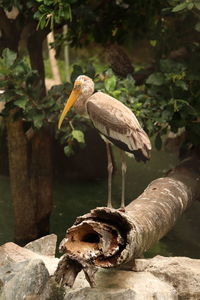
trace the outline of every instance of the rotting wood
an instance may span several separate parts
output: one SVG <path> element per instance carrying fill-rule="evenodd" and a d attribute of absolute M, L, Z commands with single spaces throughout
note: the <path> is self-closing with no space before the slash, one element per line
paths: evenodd
<path fill-rule="evenodd" d="M 199 189 L 200 175 L 200 158 L 192 156 L 184 161 L 174 169 L 168 173 L 166 177 L 157 179 L 151 182 L 141 195 L 127 206 L 125 213 L 118 210 L 105 207 L 101 207 L 91 210 L 91 212 L 77 218 L 73 226 L 67 230 L 66 237 L 61 243 L 60 248 L 65 254 L 59 265 L 55 275 L 57 283 L 62 279 L 62 284 L 72 286 L 79 271 L 83 268 L 87 279 L 91 286 L 95 285 L 94 275 L 97 268 L 101 267 L 105 268 L 121 266 L 122 265 L 132 267 L 134 263 L 134 259 L 141 256 L 147 250 L 157 241 L 165 235 L 174 225 L 178 218 L 194 200 L 199 198 L 200 193 Z M 77 263 L 79 267 L 77 270 Z"/>

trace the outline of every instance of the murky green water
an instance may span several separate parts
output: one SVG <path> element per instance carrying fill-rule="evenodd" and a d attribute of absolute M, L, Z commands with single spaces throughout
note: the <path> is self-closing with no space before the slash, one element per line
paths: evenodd
<path fill-rule="evenodd" d="M 85 213 L 98 206 L 105 206 L 107 199 L 107 180 L 99 180 L 101 181 L 67 182 L 64 184 L 56 183 L 54 191 L 54 205 L 51 220 L 51 232 L 56 233 L 60 241 L 64 236 L 67 228 L 72 225 L 76 217 Z M 194 203 L 192 207 L 180 218 L 173 230 L 150 250 L 146 256 L 152 256 L 156 254 L 168 255 L 186 256 L 200 258 L 200 237 L 199 233 L 200 223 L 200 203 Z M 165 152 L 153 150 L 151 161 L 147 164 L 137 163 L 132 159 L 128 157 L 126 158 L 128 167 L 126 186 L 126 198 L 128 203 L 135 198 L 142 192 L 149 182 L 156 178 L 163 176 L 170 168 L 177 164 L 177 156 Z M 0 177 L 0 244 L 4 243 L 7 241 L 13 241 L 13 222 L 10 189 L 9 179 L 4 177 Z M 116 208 L 119 207 L 121 188 L 121 176 L 118 153 L 115 153 L 117 169 L 113 178 L 113 203 Z"/>

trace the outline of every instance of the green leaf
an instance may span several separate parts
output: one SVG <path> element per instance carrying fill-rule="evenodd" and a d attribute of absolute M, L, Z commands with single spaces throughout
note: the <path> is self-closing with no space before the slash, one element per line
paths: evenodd
<path fill-rule="evenodd" d="M 193 3 L 189 3 L 187 6 L 187 7 L 190 11 L 194 6 L 194 4 Z"/>
<path fill-rule="evenodd" d="M 164 75 L 162 73 L 158 72 L 156 73 L 154 73 L 149 76 L 146 81 L 147 84 L 151 84 L 153 85 L 160 86 L 164 84 Z"/>
<path fill-rule="evenodd" d="M 197 2 L 197 0 L 194 4 L 197 9 L 200 10 L 200 2 Z"/>
<path fill-rule="evenodd" d="M 121 90 L 116 90 L 112 92 L 112 96 L 115 98 L 118 98 L 121 93 Z"/>
<path fill-rule="evenodd" d="M 73 130 L 72 133 L 72 137 L 80 143 L 85 143 L 84 134 L 82 131 L 78 130 Z"/>
<path fill-rule="evenodd" d="M 162 140 L 159 132 L 156 136 L 155 141 L 155 146 L 157 150 L 161 150 L 162 146 Z"/>
<path fill-rule="evenodd" d="M 27 102 L 27 98 L 24 96 L 21 97 L 13 103 L 15 104 L 15 105 L 25 110 L 25 109 Z"/>
<path fill-rule="evenodd" d="M 44 116 L 43 113 L 38 113 L 34 115 L 33 118 L 33 122 L 35 127 L 39 129 L 40 128 L 42 127 L 43 123 Z"/>
<path fill-rule="evenodd" d="M 71 82 L 74 82 L 78 76 L 84 73 L 81 67 L 82 66 L 76 65 L 75 66 L 74 64 L 73 69 L 71 76 Z"/>
<path fill-rule="evenodd" d="M 8 67 L 12 66 L 17 57 L 17 54 L 9 49 L 7 48 L 6 47 L 3 51 L 2 55 L 5 63 Z"/>
<path fill-rule="evenodd" d="M 90 78 L 94 78 L 95 76 L 95 70 L 94 66 L 90 63 L 88 65 L 87 63 L 85 75 L 89 76 Z"/>
<path fill-rule="evenodd" d="M 184 90 L 187 91 L 188 89 L 188 87 L 185 81 L 181 80 L 177 80 L 179 81 L 176 81 L 175 85 L 178 87 L 180 87 Z"/>
<path fill-rule="evenodd" d="M 178 12 L 185 9 L 187 7 L 187 3 L 185 2 L 183 3 L 182 3 L 176 6 L 172 9 L 172 12 Z"/>
<path fill-rule="evenodd" d="M 157 40 L 150 40 L 150 44 L 153 48 L 154 47 L 157 45 Z"/>
<path fill-rule="evenodd" d="M 67 157 L 69 157 L 74 154 L 74 152 L 71 146 L 69 145 L 68 145 L 64 147 L 64 152 Z"/>
<path fill-rule="evenodd" d="M 116 86 L 117 80 L 115 75 L 111 76 L 113 77 L 107 78 L 105 79 L 104 84 L 105 88 L 108 92 L 110 91 L 114 91 L 114 90 Z"/>
<path fill-rule="evenodd" d="M 200 32 L 200 22 L 198 22 L 197 24 L 196 22 L 195 29 L 196 31 Z"/>

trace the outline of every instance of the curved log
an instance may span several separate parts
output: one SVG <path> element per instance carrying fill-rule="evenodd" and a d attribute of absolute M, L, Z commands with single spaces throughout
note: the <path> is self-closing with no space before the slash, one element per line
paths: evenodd
<path fill-rule="evenodd" d="M 172 228 L 179 217 L 193 201 L 199 197 L 200 193 L 199 187 L 200 177 L 200 159 L 197 157 L 191 157 L 183 162 L 174 169 L 168 173 L 167 177 L 157 179 L 150 183 L 143 193 L 135 200 L 128 205 L 125 213 L 118 210 L 102 207 L 93 210 L 87 214 L 77 218 L 73 226 L 67 230 L 66 237 L 61 243 L 60 248 L 65 254 L 59 265 L 55 275 L 56 281 L 72 286 L 77 275 L 82 268 L 85 273 L 86 277 L 91 286 L 95 286 L 94 274 L 97 267 L 109 268 L 124 265 L 132 266 L 135 258 L 139 257 Z"/>

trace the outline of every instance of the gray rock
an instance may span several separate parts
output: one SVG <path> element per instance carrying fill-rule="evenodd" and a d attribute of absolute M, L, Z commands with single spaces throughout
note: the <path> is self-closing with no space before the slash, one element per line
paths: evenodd
<path fill-rule="evenodd" d="M 19 246 L 14 243 L 10 242 L 5 244 L 0 247 L 0 267 L 7 266 L 5 265 L 13 264 L 33 259 L 41 259 L 44 263 L 48 270 L 51 276 L 52 275 L 53 275 L 57 267 L 59 260 L 58 258 L 54 258 L 54 257 L 37 254 L 30 250 Z"/>
<path fill-rule="evenodd" d="M 49 275 L 53 275 L 58 265 L 59 259 L 52 257 L 55 250 L 56 237 L 51 235 L 28 244 L 25 249 L 13 243 L 7 243 L 0 247 L 0 300 L 49 300 L 47 299 L 58 300 L 127 300 L 131 299 L 136 300 L 200 300 L 200 260 L 183 257 L 165 257 L 157 256 L 151 259 L 136 259 L 133 267 L 129 265 L 124 269 L 99 269 L 96 275 L 96 288 L 91 289 L 85 278 L 84 273 L 81 271 L 77 277 L 73 288 L 64 288 L 65 296 L 62 290 Z M 46 246 L 47 251 L 43 250 Z"/>
<path fill-rule="evenodd" d="M 52 234 L 45 236 L 41 238 L 31 242 L 27 244 L 24 248 L 28 249 L 34 252 L 42 255 L 51 256 L 55 256 L 56 249 L 57 237 L 55 234 Z"/>
<path fill-rule="evenodd" d="M 66 289 L 66 293 L 65 300 L 76 299 L 86 299 L 88 300 L 93 299 L 97 300 L 106 299 L 116 299 L 120 295 L 126 295 L 126 299 L 143 300 L 147 299 L 170 300 L 180 299 L 189 300 L 200 300 L 200 260 L 183 257 L 165 257 L 157 256 L 151 259 L 136 259 L 135 261 L 134 270 L 126 270 L 108 269 L 98 271 L 96 277 L 97 288 L 93 289 L 90 289 L 83 273 L 81 271 L 76 280 L 73 289 Z"/>
<path fill-rule="evenodd" d="M 107 289 L 91 288 L 86 288 L 74 291 L 69 291 L 66 295 L 64 299 L 65 300 L 95 300 L 129 300 L 136 299 L 135 296 L 136 293 L 133 290 L 129 289 Z M 143 299 L 145 298 L 140 298 Z"/>
<path fill-rule="evenodd" d="M 193 259 L 186 257 L 167 257 L 157 256 L 151 259 L 140 259 L 136 260 L 136 271 L 144 271 L 152 274 L 158 278 L 174 287 L 179 295 L 180 299 L 200 299 L 200 259 Z"/>
<path fill-rule="evenodd" d="M 157 278 L 153 275 L 147 272 L 140 272 L 117 270 L 110 270 L 112 269 L 104 270 L 102 269 L 97 272 L 96 278 L 97 288 L 93 289 L 89 288 L 84 276 L 83 272 L 80 272 L 72 289 L 66 288 L 66 293 L 65 300 L 75 300 L 73 299 L 81 300 L 85 299 L 90 300 L 100 300 L 107 299 L 112 300 L 123 299 L 130 300 L 128 299 L 141 300 L 147 299 L 150 300 L 174 300 L 179 299 L 175 289 L 170 285 Z"/>
<path fill-rule="evenodd" d="M 5 284 L 2 291 L 1 299 L 6 300 L 20 300 L 24 299 L 29 295 L 38 295 L 42 294 L 42 293 L 45 288 L 49 278 L 49 274 L 42 260 L 37 259 L 33 259 L 35 260 L 32 260 L 20 271 L 11 279 L 7 282 Z"/>
<path fill-rule="evenodd" d="M 24 261 L 22 262 L 16 263 L 8 262 L 8 264 L 0 267 L 0 280 L 2 283 L 3 284 L 10 280 L 11 279 L 20 271 L 27 265 L 29 261 Z"/>

